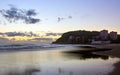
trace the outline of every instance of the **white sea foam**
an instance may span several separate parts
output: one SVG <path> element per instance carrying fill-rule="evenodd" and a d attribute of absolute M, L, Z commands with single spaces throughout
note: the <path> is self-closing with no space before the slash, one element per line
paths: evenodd
<path fill-rule="evenodd" d="M 5 45 L 0 45 L 0 50 L 18 50 L 31 49 L 39 49 L 52 48 L 61 47 L 65 45 L 61 45 L 51 44 L 7 44 Z"/>

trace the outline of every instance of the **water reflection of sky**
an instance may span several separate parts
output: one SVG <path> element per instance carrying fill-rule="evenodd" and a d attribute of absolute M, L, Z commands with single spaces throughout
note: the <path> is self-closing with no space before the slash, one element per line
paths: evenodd
<path fill-rule="evenodd" d="M 87 55 L 75 54 L 61 52 L 57 50 L 55 52 L 55 50 L 53 51 L 32 51 L 14 52 L 8 53 L 6 52 L 0 53 L 0 75 L 98 75 L 96 74 L 102 75 L 106 74 L 112 70 L 114 69 L 113 64 L 120 60 L 118 58 L 114 58 L 106 56 L 97 55 L 91 54 Z"/>

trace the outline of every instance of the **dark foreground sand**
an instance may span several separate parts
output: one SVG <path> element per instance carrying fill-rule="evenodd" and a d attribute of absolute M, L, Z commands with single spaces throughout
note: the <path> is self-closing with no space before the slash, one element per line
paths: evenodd
<path fill-rule="evenodd" d="M 95 45 L 95 47 L 100 48 L 111 48 L 113 50 L 107 51 L 96 52 L 97 54 L 108 55 L 113 57 L 117 57 L 120 58 L 120 44 L 110 44 L 108 45 Z M 115 64 L 114 63 L 115 68 L 114 71 L 109 74 L 110 75 L 120 75 L 120 62 L 119 62 Z"/>

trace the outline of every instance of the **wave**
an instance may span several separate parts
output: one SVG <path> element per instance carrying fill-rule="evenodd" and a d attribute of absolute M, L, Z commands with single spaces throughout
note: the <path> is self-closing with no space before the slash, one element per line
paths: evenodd
<path fill-rule="evenodd" d="M 0 45 L 0 50 L 19 50 L 32 49 L 40 49 L 53 48 L 62 47 L 63 45 L 49 44 L 10 44 L 6 45 Z"/>

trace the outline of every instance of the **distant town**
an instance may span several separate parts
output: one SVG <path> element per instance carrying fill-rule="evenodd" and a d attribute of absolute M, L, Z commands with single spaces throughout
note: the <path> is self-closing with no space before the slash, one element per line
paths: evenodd
<path fill-rule="evenodd" d="M 100 31 L 100 33 L 97 37 L 96 35 L 94 39 L 93 37 L 91 44 L 107 44 L 111 43 L 111 41 L 117 40 L 118 37 L 117 32 L 111 31 L 113 32 L 108 33 L 108 30 L 104 30 Z"/>
<path fill-rule="evenodd" d="M 66 44 L 105 44 L 116 43 L 120 43 L 120 35 L 116 34 L 118 33 L 114 31 L 112 31 L 109 33 L 108 34 L 108 30 L 94 31 L 89 31 L 81 30 L 79 31 L 71 31 L 63 34 L 62 37 L 61 37 L 54 42 L 52 43 Z"/>

